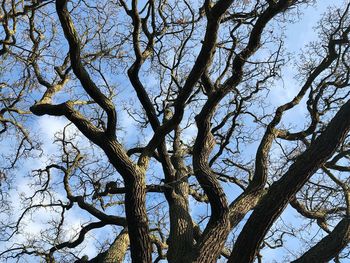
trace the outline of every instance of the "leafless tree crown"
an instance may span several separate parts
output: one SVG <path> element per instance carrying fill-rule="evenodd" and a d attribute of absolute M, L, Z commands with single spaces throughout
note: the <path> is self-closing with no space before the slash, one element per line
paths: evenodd
<path fill-rule="evenodd" d="M 0 262 L 158 262 L 164 260 L 172 263 L 189 262 L 207 263 L 216 262 L 269 262 L 268 253 L 275 249 L 280 255 L 280 262 L 321 262 L 349 260 L 350 222 L 350 61 L 350 5 L 347 1 L 341 5 L 328 8 L 315 25 L 316 37 L 299 52 L 303 31 L 290 36 L 289 27 L 313 10 L 311 6 L 322 1 L 302 0 L 207 0 L 203 1 L 131 0 L 90 1 L 44 0 L 0 0 Z M 291 244 L 297 244 L 301 250 L 291 250 Z"/>

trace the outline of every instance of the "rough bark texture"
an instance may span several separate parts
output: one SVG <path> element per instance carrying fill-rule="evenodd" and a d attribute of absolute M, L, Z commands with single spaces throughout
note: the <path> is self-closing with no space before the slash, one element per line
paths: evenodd
<path fill-rule="evenodd" d="M 122 263 L 130 243 L 129 236 L 127 230 L 123 230 L 117 237 L 108 250 L 98 255 L 98 256 L 91 260 L 89 260 L 89 263 Z"/>
<path fill-rule="evenodd" d="M 174 263 L 189 262 L 192 254 L 194 241 L 193 232 L 193 224 L 189 209 L 188 198 L 189 186 L 187 180 L 187 171 L 184 163 L 180 155 L 175 155 L 172 158 L 172 162 L 176 171 L 176 180 L 173 184 L 171 195 L 171 200 L 169 200 L 170 231 L 169 238 L 167 242 L 169 247 L 167 254 L 167 258 L 169 262 Z M 180 154 L 180 152 L 176 153 Z"/>
<path fill-rule="evenodd" d="M 146 195 L 146 186 L 143 175 L 140 177 L 133 178 L 125 184 L 126 191 L 125 198 L 125 206 L 126 214 L 128 221 L 128 225 L 130 242 L 132 246 L 131 254 L 134 262 L 151 262 L 151 255 L 152 249 L 149 234 L 147 213 L 145 205 L 146 201 L 145 199 Z"/>
<path fill-rule="evenodd" d="M 230 228 L 232 229 L 236 227 L 241 221 L 247 213 L 256 207 L 256 206 L 260 201 L 263 197 L 266 192 L 265 190 L 260 190 L 262 191 L 249 192 L 241 194 L 231 205 L 230 203 L 230 209 L 229 213 L 230 217 Z"/>

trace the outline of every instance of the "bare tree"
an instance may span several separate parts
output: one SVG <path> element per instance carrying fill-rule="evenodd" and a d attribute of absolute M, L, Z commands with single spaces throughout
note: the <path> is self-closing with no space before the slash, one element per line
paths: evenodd
<path fill-rule="evenodd" d="M 289 239 L 296 239 L 303 245 L 304 251 L 285 253 L 283 261 L 304 262 L 339 262 L 348 256 L 347 246 L 350 240 L 350 193 L 348 176 L 350 155 L 350 69 L 349 64 L 350 4 L 329 8 L 317 25 L 318 39 L 310 43 L 298 58 L 293 57 L 286 44 L 286 26 L 302 16 L 301 9 L 318 1 L 305 0 L 209 1 L 128 1 L 2 0 L 0 15 L 1 22 L 0 41 L 1 141 L 8 147 L 1 151 L 0 190 L 2 196 L 0 234 L 2 242 L 0 259 L 17 261 L 29 259 L 50 262 L 150 262 L 165 260 L 172 262 L 263 262 L 265 251 L 286 247 Z M 48 150 L 35 125 L 46 116 L 53 116 L 64 124 L 51 141 L 56 145 Z M 28 222 L 36 222 L 39 213 L 48 215 L 45 222 L 40 222 L 40 235 L 25 235 Z M 93 257 L 85 255 L 84 245 L 98 232 L 105 236 L 104 241 L 98 238 Z M 297 224 L 285 226 L 281 219 L 286 207 L 301 217 Z M 273 93 L 283 85 L 294 95 L 287 101 L 274 101 Z M 40 167 L 36 167 L 25 177 L 27 160 L 41 160 Z M 21 193 L 17 183 L 24 178 L 30 184 L 27 193 Z M 21 211 L 10 209 L 19 197 L 21 204 Z M 77 230 L 72 223 L 72 214 L 81 221 Z M 306 233 L 311 233 L 310 239 L 305 240 Z"/>

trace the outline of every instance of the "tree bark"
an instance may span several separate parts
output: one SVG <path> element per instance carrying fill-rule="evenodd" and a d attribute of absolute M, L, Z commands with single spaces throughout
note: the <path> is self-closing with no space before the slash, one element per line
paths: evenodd
<path fill-rule="evenodd" d="M 126 193 L 125 194 L 125 207 L 131 246 L 131 255 L 133 262 L 151 262 L 152 247 L 149 235 L 147 213 L 145 205 L 146 193 L 146 186 L 144 180 L 145 171 L 139 168 L 131 161 L 122 147 L 115 138 L 116 118 L 116 114 L 113 102 L 103 94 L 92 80 L 82 64 L 80 54 L 80 41 L 67 7 L 67 0 L 56 0 L 56 10 L 60 20 L 62 28 L 69 45 L 69 50 L 73 71 L 90 97 L 107 113 L 108 122 L 106 131 L 100 134 L 100 138 L 96 138 L 87 133 L 87 137 L 98 145 L 104 150 L 110 161 L 124 179 Z M 70 120 L 71 112 L 63 114 Z"/>
<path fill-rule="evenodd" d="M 188 195 L 189 197 L 189 187 L 187 179 L 187 170 L 184 162 L 183 161 L 181 151 L 178 149 L 171 159 L 174 167 L 176 171 L 175 176 L 176 177 L 171 190 L 171 197 L 168 198 L 170 222 L 170 230 L 168 242 L 167 241 L 169 248 L 167 254 L 167 258 L 169 262 L 173 263 L 190 262 L 192 254 L 194 242 L 193 231 L 193 224 L 191 216 L 189 212 Z"/>
<path fill-rule="evenodd" d="M 292 263 L 303 263 L 314 262 L 323 263 L 328 262 L 340 253 L 347 245 L 350 241 L 350 218 L 344 218 L 338 223 L 331 233 L 326 236 L 314 246 L 305 253 L 299 258 Z"/>
<path fill-rule="evenodd" d="M 90 263 L 122 263 L 130 243 L 128 232 L 125 228 L 116 238 L 108 250 L 100 254 L 96 257 L 93 259 L 88 262 Z"/>
<path fill-rule="evenodd" d="M 243 228 L 235 244 L 231 255 L 228 262 L 243 263 L 253 262 L 255 257 L 258 252 L 261 243 L 265 235 L 273 223 L 283 211 L 290 200 L 300 189 L 306 182 L 333 154 L 339 145 L 342 143 L 350 129 L 350 101 L 348 101 L 339 111 L 330 122 L 327 127 L 315 141 L 310 146 L 304 153 L 300 155 L 290 167 L 286 174 L 278 181 L 271 186 L 268 192 L 259 205 L 254 211 Z"/>

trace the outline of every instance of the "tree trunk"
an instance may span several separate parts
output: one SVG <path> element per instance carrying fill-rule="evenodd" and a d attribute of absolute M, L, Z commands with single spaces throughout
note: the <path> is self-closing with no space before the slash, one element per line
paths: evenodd
<path fill-rule="evenodd" d="M 167 258 L 170 263 L 190 262 L 192 256 L 194 243 L 193 230 L 193 222 L 189 210 L 188 197 L 189 187 L 187 179 L 187 170 L 182 158 L 183 153 L 181 152 L 180 147 L 176 147 L 176 152 L 171 159 L 173 165 L 176 171 L 175 176 L 175 183 L 174 181 L 169 196 L 168 201 L 169 205 L 170 223 L 170 232 L 168 242 L 169 248 L 167 254 Z"/>
<path fill-rule="evenodd" d="M 125 187 L 126 191 L 125 196 L 125 207 L 127 220 L 128 224 L 130 243 L 132 244 L 131 255 L 133 262 L 147 262 L 151 262 L 152 247 L 149 235 L 148 224 L 148 220 L 147 213 L 145 205 L 146 201 L 146 186 L 143 175 L 136 175 L 133 177 L 125 180 Z"/>

